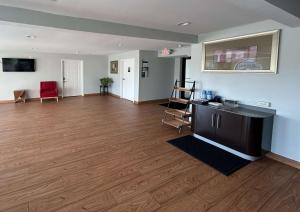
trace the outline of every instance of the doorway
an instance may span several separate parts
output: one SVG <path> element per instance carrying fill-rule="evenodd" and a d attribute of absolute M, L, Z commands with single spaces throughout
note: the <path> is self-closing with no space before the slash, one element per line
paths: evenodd
<path fill-rule="evenodd" d="M 84 95 L 83 86 L 83 61 L 81 60 L 77 60 L 63 59 L 61 65 L 62 63 L 62 96 L 65 97 L 78 96 L 82 96 Z"/>
<path fill-rule="evenodd" d="M 180 75 L 181 81 L 181 87 L 185 87 L 189 88 L 191 87 L 188 87 L 193 85 L 190 83 L 184 83 L 188 81 L 188 82 L 192 81 L 191 72 L 191 57 L 184 57 L 182 58 L 181 59 L 181 77 Z M 181 98 L 189 98 L 189 94 L 186 92 L 181 92 L 180 97 Z"/>
<path fill-rule="evenodd" d="M 124 99 L 131 100 L 129 101 L 134 101 L 134 75 L 135 69 L 134 71 L 135 59 L 133 58 L 129 59 L 125 59 L 121 61 L 122 71 L 122 75 L 121 79 L 122 87 L 121 97 Z"/>

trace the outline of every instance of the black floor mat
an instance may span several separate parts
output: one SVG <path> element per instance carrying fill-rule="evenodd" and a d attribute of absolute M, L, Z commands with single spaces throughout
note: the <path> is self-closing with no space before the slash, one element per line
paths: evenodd
<path fill-rule="evenodd" d="M 181 109 L 186 109 L 186 104 L 176 103 L 171 102 L 170 104 L 170 108 L 174 109 L 178 109 L 183 110 Z M 164 103 L 160 104 L 161 106 L 168 107 L 168 104 L 170 103 Z"/>
<path fill-rule="evenodd" d="M 190 136 L 186 136 L 172 140 L 167 142 L 171 144 L 201 161 L 209 165 L 222 173 L 227 176 L 228 176 L 251 162 L 228 152 L 189 135 Z"/>

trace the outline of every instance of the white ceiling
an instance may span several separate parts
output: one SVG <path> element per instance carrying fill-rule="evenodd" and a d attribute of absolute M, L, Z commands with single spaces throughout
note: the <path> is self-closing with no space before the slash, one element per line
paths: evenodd
<path fill-rule="evenodd" d="M 170 31 L 194 34 L 200 34 L 268 19 L 277 19 L 284 23 L 298 23 L 299 19 L 296 18 L 262 0 L 155 0 L 51 0 L 0 0 L 0 5 L 10 6 L 36 10 L 56 14 L 87 18 L 139 26 Z M 79 51 L 80 54 L 104 55 L 138 49 L 145 50 L 157 50 L 165 47 L 174 48 L 180 43 L 166 41 L 111 35 L 92 33 L 26 25 L 4 22 L 0 22 L 0 50 L 7 50 L 30 51 L 73 54 Z M 184 22 L 187 21 L 191 22 L 191 26 L 183 27 L 176 26 L 178 22 Z M 30 40 L 24 37 L 27 35 L 34 35 L 38 38 Z M 120 42 L 123 46 L 118 46 Z"/>
<path fill-rule="evenodd" d="M 57 14 L 101 20 L 127 24 L 171 31 L 199 34 L 254 22 L 270 19 L 270 15 L 274 14 L 274 10 L 270 11 L 274 7 L 262 0 L 59 0 L 55 1 L 51 0 L 0 0 L 0 5 L 12 6 L 42 11 Z M 192 24 L 186 27 L 178 27 L 177 22 L 190 21 Z"/>
<path fill-rule="evenodd" d="M 58 29 L 11 23 L 4 22 L 0 22 L 0 50 L 5 51 L 26 51 L 33 52 L 31 51 L 53 53 L 76 54 L 79 50 L 79 54 L 104 55 L 132 50 L 156 50 L 164 48 L 164 47 L 173 48 L 177 47 L 179 43 L 175 42 L 164 41 L 139 38 L 127 37 L 94 33 Z M 37 37 L 34 39 L 30 39 L 26 38 L 26 35 L 33 35 Z"/>

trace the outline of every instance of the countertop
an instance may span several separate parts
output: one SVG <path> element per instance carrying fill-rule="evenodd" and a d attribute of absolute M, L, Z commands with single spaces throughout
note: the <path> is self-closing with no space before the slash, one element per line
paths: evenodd
<path fill-rule="evenodd" d="M 253 106 L 242 105 L 238 107 L 234 108 L 235 107 L 230 107 L 222 105 L 223 106 L 218 106 L 204 105 L 200 103 L 202 102 L 196 101 L 192 101 L 192 104 L 205 106 L 208 107 L 216 109 L 221 111 L 228 112 L 244 116 L 255 118 L 266 118 L 274 116 L 275 114 L 274 110 L 268 109 L 260 108 Z M 266 111 L 261 111 L 264 110 Z"/>

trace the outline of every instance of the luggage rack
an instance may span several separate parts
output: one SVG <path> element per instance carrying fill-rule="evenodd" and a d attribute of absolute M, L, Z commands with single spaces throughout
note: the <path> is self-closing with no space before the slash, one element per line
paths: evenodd
<path fill-rule="evenodd" d="M 181 81 L 176 80 L 173 89 L 171 96 L 169 99 L 168 110 L 167 108 L 164 112 L 164 116 L 162 120 L 162 125 L 168 125 L 177 128 L 180 134 L 184 126 L 185 127 L 191 127 L 191 121 L 188 119 L 193 115 L 190 111 L 190 106 L 191 102 L 194 98 L 195 92 L 195 81 L 185 81 L 184 80 L 185 84 L 190 84 L 191 86 L 190 88 L 182 87 L 178 85 L 183 82 Z M 171 102 L 176 108 L 176 104 L 178 103 L 186 105 L 185 109 L 181 109 L 171 108 Z M 181 92 L 188 93 L 188 98 L 180 98 L 179 95 Z"/>

